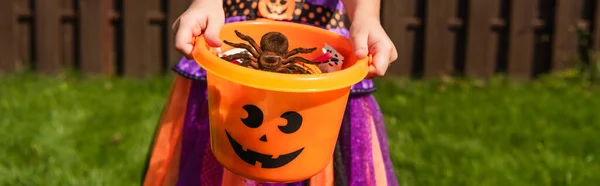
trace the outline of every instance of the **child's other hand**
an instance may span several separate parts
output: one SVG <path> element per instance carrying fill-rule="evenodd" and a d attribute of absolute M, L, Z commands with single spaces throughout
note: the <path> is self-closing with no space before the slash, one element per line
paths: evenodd
<path fill-rule="evenodd" d="M 220 31 L 224 23 L 224 14 L 221 0 L 219 4 L 214 1 L 208 2 L 206 1 L 196 0 L 175 22 L 172 27 L 172 28 L 175 33 L 175 45 L 176 49 L 189 59 L 191 59 L 191 53 L 193 49 L 193 40 L 194 36 L 204 35 L 205 38 L 209 46 L 214 47 L 219 47 L 223 44 L 219 37 Z"/>
<path fill-rule="evenodd" d="M 384 76 L 390 64 L 396 60 L 398 56 L 397 50 L 392 42 L 379 22 L 380 19 L 363 17 L 361 18 L 355 18 L 351 25 L 350 32 L 351 41 L 352 41 L 356 56 L 360 59 L 365 57 L 370 54 L 372 55 L 372 63 L 369 70 L 368 78 L 374 78 Z"/>

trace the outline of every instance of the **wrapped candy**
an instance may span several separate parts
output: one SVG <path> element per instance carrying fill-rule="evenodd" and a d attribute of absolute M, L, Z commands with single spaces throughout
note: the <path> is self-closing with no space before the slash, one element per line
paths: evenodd
<path fill-rule="evenodd" d="M 246 49 L 238 48 L 234 48 L 232 49 L 227 51 L 223 53 L 220 52 L 220 49 L 218 49 L 219 53 L 219 57 L 224 57 L 226 56 L 235 54 L 240 53 L 246 53 L 250 54 L 249 53 Z M 230 61 L 235 63 L 237 64 L 239 64 L 242 62 L 239 60 L 233 60 L 235 61 Z"/>
<path fill-rule="evenodd" d="M 331 53 L 327 52 L 326 53 L 318 57 L 313 60 L 315 62 L 320 62 L 322 63 L 327 62 L 334 56 Z"/>
<path fill-rule="evenodd" d="M 325 55 L 327 53 L 331 54 L 331 58 L 326 61 L 322 64 L 319 65 L 319 67 L 324 73 L 333 72 L 337 71 L 341 69 L 344 61 L 344 57 L 337 51 L 334 48 L 327 44 L 326 43 L 322 49 L 322 51 Z"/>

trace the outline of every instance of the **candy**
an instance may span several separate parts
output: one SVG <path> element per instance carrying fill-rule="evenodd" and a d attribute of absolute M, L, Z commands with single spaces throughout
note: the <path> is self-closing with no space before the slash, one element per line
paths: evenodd
<path fill-rule="evenodd" d="M 223 57 L 239 53 L 249 53 L 246 49 L 238 48 L 234 48 L 232 49 L 227 51 L 223 53 L 218 57 Z M 238 64 L 242 62 L 239 60 L 233 60 L 235 61 L 231 61 L 236 63 Z"/>
<path fill-rule="evenodd" d="M 327 44 L 325 44 L 322 49 L 322 55 L 312 60 L 312 61 L 321 63 L 315 68 L 311 67 L 315 65 L 309 65 L 305 64 L 301 65 L 304 69 L 314 72 L 312 73 L 317 73 L 317 71 L 321 71 L 323 73 L 333 72 L 341 70 L 344 61 L 344 57 L 337 51 L 331 46 Z M 246 49 L 238 48 L 234 48 L 229 50 L 222 53 L 220 49 L 221 48 L 217 48 L 218 56 L 223 57 L 239 53 L 246 53 L 251 55 Z M 240 64 L 242 62 L 239 60 L 231 61 L 236 64 Z"/>
<path fill-rule="evenodd" d="M 218 57 L 222 57 L 223 55 L 221 49 L 222 48 L 215 48 L 216 54 L 217 52 Z"/>
<path fill-rule="evenodd" d="M 326 62 L 332 58 L 334 56 L 331 53 L 327 52 L 326 53 L 320 56 L 313 60 L 313 61 L 318 62 L 322 62 L 320 63 Z"/>
<path fill-rule="evenodd" d="M 322 50 L 324 54 L 328 53 L 332 55 L 330 59 L 319 65 L 319 67 L 324 73 L 333 72 L 340 70 L 341 70 L 344 61 L 344 57 L 337 51 L 334 48 L 327 44 L 326 43 L 322 49 Z"/>

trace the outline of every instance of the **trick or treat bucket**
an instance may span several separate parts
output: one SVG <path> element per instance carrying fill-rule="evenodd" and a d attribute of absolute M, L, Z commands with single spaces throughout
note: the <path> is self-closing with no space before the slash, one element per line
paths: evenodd
<path fill-rule="evenodd" d="M 345 57 L 342 70 L 327 73 L 299 74 L 262 71 L 224 60 L 217 55 L 217 49 L 208 47 L 203 37 L 196 37 L 193 55 L 196 62 L 207 71 L 208 101 L 209 110 L 211 147 L 215 158 L 226 168 L 236 174 L 246 178 L 261 182 L 284 183 L 305 180 L 317 174 L 326 167 L 331 160 L 342 121 L 351 86 L 365 78 L 368 72 L 369 58 L 361 59 L 354 57 L 351 42 L 344 37 L 320 28 L 293 23 L 269 21 L 251 21 L 225 24 L 220 34 L 221 39 L 233 43 L 246 43 L 248 49 L 260 48 L 252 55 L 266 55 L 271 50 L 261 45 L 261 36 L 273 31 L 282 33 L 287 39 L 289 44 L 288 51 L 300 47 L 309 48 L 316 47 L 315 52 L 293 55 L 309 59 L 316 59 L 322 55 L 322 47 L 326 44 Z M 257 41 L 254 45 L 240 38 L 236 31 Z M 234 48 L 224 43 L 218 50 L 225 52 Z"/>

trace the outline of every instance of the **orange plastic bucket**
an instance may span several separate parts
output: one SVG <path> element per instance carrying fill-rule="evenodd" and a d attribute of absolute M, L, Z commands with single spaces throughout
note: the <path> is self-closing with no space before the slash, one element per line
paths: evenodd
<path fill-rule="evenodd" d="M 320 28 L 293 23 L 269 21 L 252 21 L 226 24 L 221 30 L 221 39 L 237 43 L 246 43 L 235 35 L 234 29 L 250 36 L 259 44 L 262 35 L 273 30 L 285 34 L 289 41 L 289 49 L 300 47 L 317 47 L 316 51 L 311 54 L 298 55 L 312 60 L 322 54 L 320 49 L 326 42 L 346 57 L 341 71 L 321 74 L 286 74 L 261 71 L 240 66 L 221 59 L 207 46 L 203 37 L 196 37 L 193 56 L 197 63 L 207 71 L 207 75 L 211 144 L 213 154 L 222 165 L 233 173 L 256 181 L 284 183 L 305 180 L 317 174 L 331 161 L 351 86 L 365 78 L 368 71 L 368 59 L 357 60 L 354 56 L 350 41 L 344 37 Z M 220 50 L 226 51 L 232 48 L 224 44 Z"/>

